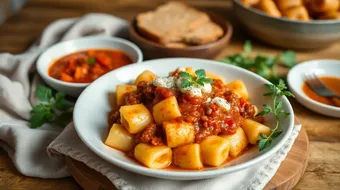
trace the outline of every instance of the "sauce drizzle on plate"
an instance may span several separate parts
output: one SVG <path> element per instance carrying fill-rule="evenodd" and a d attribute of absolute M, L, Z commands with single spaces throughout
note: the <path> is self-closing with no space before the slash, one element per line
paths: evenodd
<path fill-rule="evenodd" d="M 336 98 L 332 98 L 324 97 L 320 96 L 317 94 L 304 82 L 302 86 L 302 89 L 303 91 L 307 96 L 308 97 L 318 102 L 329 105 L 333 106 L 340 107 L 340 99 Z M 331 90 L 337 94 L 340 95 L 340 79 L 339 77 L 323 76 L 318 78 Z"/>

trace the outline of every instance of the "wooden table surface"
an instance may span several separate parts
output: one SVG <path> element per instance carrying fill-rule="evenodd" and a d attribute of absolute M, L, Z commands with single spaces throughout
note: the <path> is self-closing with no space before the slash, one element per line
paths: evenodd
<path fill-rule="evenodd" d="M 25 7 L 10 19 L 0 26 L 0 52 L 21 53 L 33 42 L 37 39 L 45 27 L 54 20 L 62 18 L 80 16 L 90 12 L 99 12 L 111 14 L 129 20 L 136 14 L 153 8 L 164 2 L 164 0 L 68 0 L 29 0 Z M 340 185 L 340 119 L 333 118 L 320 115 L 308 110 L 294 100 L 292 102 L 296 115 L 300 120 L 308 134 L 310 141 L 310 150 L 309 163 L 303 178 L 294 189 L 339 189 Z M 81 189 L 72 178 L 56 179 L 42 179 L 25 177 L 16 170 L 10 159 L 5 151 L 0 150 L 0 189 L 61 189 L 65 190 L 70 189 Z M 238 27 L 231 10 L 232 4 L 228 1 L 216 1 L 192 0 L 187 2 L 192 5 L 201 8 L 212 11 L 224 17 L 232 22 L 234 26 L 234 35 L 231 42 L 215 59 L 241 51 L 244 40 L 248 39 L 252 39 L 254 50 L 272 55 L 283 50 L 268 46 L 251 38 Z M 326 49 L 309 52 L 297 51 L 299 61 L 315 59 L 340 59 L 340 42 Z M 286 69 L 278 68 L 279 72 L 286 73 Z"/>

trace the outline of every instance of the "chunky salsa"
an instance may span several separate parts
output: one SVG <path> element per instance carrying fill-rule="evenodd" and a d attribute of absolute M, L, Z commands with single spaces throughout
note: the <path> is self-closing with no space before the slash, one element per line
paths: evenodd
<path fill-rule="evenodd" d="M 110 71 L 128 64 L 130 64 L 133 62 L 130 57 L 123 52 L 118 50 L 104 49 L 91 49 L 89 50 L 76 52 L 62 57 L 60 58 L 51 65 L 48 72 L 49 76 L 54 78 L 65 82 L 80 83 L 89 83 L 95 80 L 99 77 Z"/>

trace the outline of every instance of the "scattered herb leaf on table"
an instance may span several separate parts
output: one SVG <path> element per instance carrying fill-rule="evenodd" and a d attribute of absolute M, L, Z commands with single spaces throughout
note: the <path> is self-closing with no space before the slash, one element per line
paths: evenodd
<path fill-rule="evenodd" d="M 66 99 L 66 94 L 62 92 L 57 92 L 53 97 L 53 90 L 47 87 L 40 85 L 38 85 L 36 89 L 35 95 L 39 98 L 41 104 L 34 106 L 31 112 L 30 127 L 35 128 L 41 127 L 44 123 L 54 123 L 58 125 L 63 127 L 67 125 L 71 121 L 72 117 L 72 111 L 73 103 Z"/>
<path fill-rule="evenodd" d="M 243 52 L 232 55 L 219 61 L 229 64 L 235 65 L 251 71 L 265 78 L 275 84 L 278 84 L 280 79 L 283 79 L 279 76 L 278 76 L 274 70 L 274 66 L 279 63 L 287 67 L 293 67 L 296 63 L 296 55 L 294 51 L 288 50 L 278 55 L 274 56 L 265 56 L 259 53 L 254 57 L 251 56 L 252 50 L 252 46 L 250 41 L 246 41 L 243 47 Z"/>

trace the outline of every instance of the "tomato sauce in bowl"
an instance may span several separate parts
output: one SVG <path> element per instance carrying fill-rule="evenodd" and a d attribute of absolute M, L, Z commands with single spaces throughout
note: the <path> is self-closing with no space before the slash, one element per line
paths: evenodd
<path fill-rule="evenodd" d="M 123 52 L 119 50 L 111 49 L 89 49 L 91 50 L 80 51 L 64 56 L 55 61 L 49 68 L 48 75 L 54 78 L 65 82 L 80 83 L 91 83 L 99 77 L 110 71 L 120 67 L 124 66 L 133 62 L 131 58 Z"/>
<path fill-rule="evenodd" d="M 340 99 L 336 98 L 332 98 L 326 97 L 321 96 L 316 93 L 304 82 L 302 86 L 302 89 L 303 91 L 307 96 L 308 97 L 318 102 L 329 105 L 333 106 L 340 107 Z M 330 90 L 339 95 L 340 95 L 340 78 L 336 77 L 324 76 L 323 77 L 319 77 L 319 78 Z"/>

